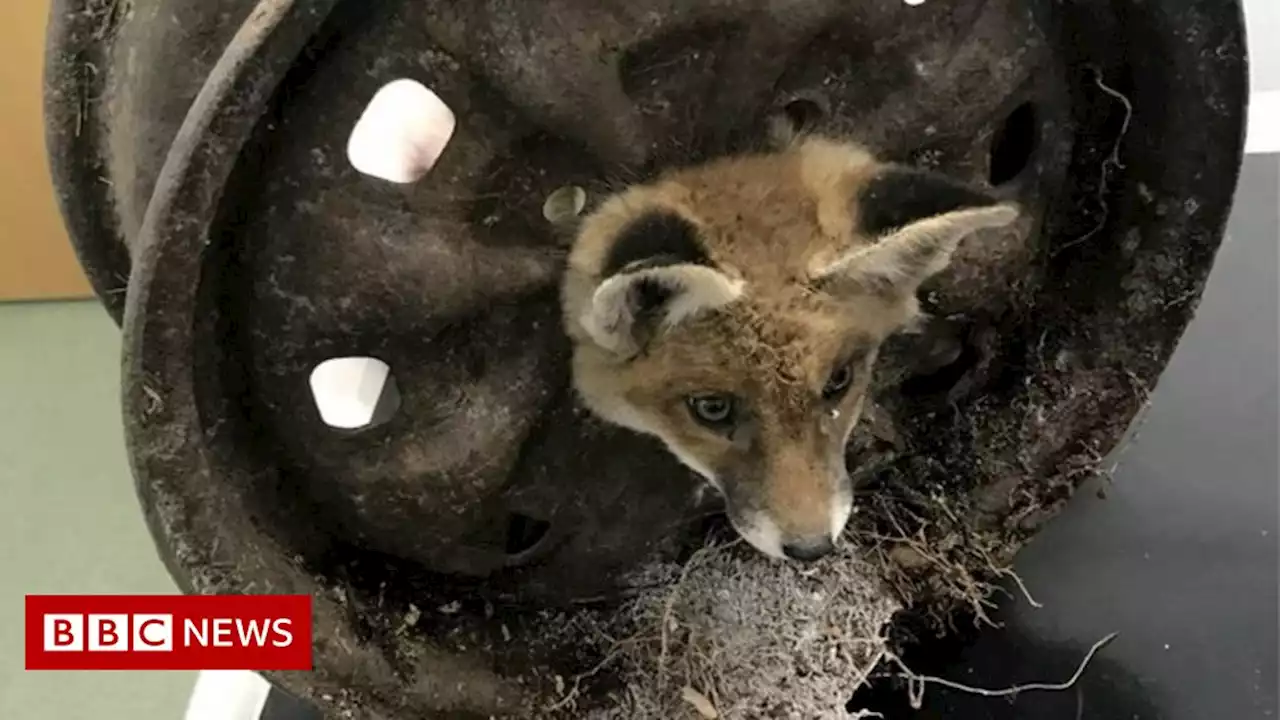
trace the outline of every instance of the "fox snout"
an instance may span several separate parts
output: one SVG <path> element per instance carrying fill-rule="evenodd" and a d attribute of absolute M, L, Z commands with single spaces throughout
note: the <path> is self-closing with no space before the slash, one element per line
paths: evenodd
<path fill-rule="evenodd" d="M 810 563 L 829 554 L 835 549 L 837 540 L 844 530 L 852 513 L 852 497 L 847 478 L 841 477 L 826 482 L 809 480 L 802 485 L 798 482 L 772 483 L 766 487 L 764 496 L 753 503 L 749 500 L 741 504 L 754 509 L 746 511 L 736 510 L 730 489 L 729 517 L 737 532 L 754 547 L 772 557 Z"/>
<path fill-rule="evenodd" d="M 783 554 L 790 559 L 806 562 L 811 562 L 827 555 L 835 548 L 834 539 L 824 534 L 813 538 L 808 538 L 795 542 L 784 543 L 782 547 Z"/>

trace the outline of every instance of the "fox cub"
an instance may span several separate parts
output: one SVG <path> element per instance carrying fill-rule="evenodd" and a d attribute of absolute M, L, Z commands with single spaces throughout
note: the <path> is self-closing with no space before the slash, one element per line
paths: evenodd
<path fill-rule="evenodd" d="M 659 438 L 673 455 L 722 493 L 731 525 L 754 547 L 770 556 L 810 562 L 830 552 L 852 513 L 853 491 L 845 463 L 845 446 L 860 414 L 878 349 L 891 334 L 911 327 L 920 314 L 916 296 L 920 284 L 946 267 L 960 240 L 976 230 L 1008 225 L 1020 215 L 1018 207 L 944 176 L 878 161 L 860 146 L 812 136 L 775 151 L 725 158 L 674 172 L 611 196 L 581 222 L 569 258 L 561 296 L 566 331 L 573 345 L 572 381 L 586 407 L 605 421 Z"/>

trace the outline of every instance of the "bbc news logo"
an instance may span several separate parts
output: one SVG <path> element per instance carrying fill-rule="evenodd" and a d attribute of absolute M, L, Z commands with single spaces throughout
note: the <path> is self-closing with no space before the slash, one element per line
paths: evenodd
<path fill-rule="evenodd" d="M 139 614 L 45 614 L 44 620 L 43 650 L 47 652 L 113 651 L 166 652 L 173 650 L 175 629 L 173 614 Z M 182 645 L 186 647 L 267 647 L 284 648 L 293 645 L 292 619 L 286 618 L 262 619 L 221 617 L 217 618 L 186 618 L 181 625 Z"/>
<path fill-rule="evenodd" d="M 310 595 L 231 595 L 209 596 L 160 595 L 140 596 L 94 595 L 27 595 L 25 611 L 27 670 L 312 670 L 312 609 Z"/>

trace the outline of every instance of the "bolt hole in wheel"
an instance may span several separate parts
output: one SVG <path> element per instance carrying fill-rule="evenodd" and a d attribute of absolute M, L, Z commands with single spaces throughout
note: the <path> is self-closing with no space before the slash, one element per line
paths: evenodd
<path fill-rule="evenodd" d="M 442 156 L 456 128 L 456 117 L 444 101 L 428 88 L 413 80 L 400 79 L 383 86 L 373 97 L 354 127 L 348 141 L 347 152 L 350 163 L 360 173 L 395 183 L 404 184 L 415 182 L 427 174 Z"/>
<path fill-rule="evenodd" d="M 804 132 L 814 129 L 826 114 L 824 109 L 816 100 L 802 98 L 788 102 L 783 109 L 783 115 L 790 125 L 793 132 Z"/>
<path fill-rule="evenodd" d="M 586 192 L 579 186 L 565 186 L 555 190 L 548 195 L 543 206 L 543 212 L 544 218 L 554 225 L 563 225 L 571 222 L 579 217 L 585 208 L 587 200 Z"/>
<path fill-rule="evenodd" d="M 310 387 L 321 420 L 331 428 L 350 431 L 368 429 L 385 423 L 393 417 L 400 407 L 401 398 L 395 379 L 386 363 L 375 358 L 365 357 L 343 357 L 326 360 L 315 367 L 310 376 Z"/>
<path fill-rule="evenodd" d="M 1034 106 L 1028 102 L 1020 105 L 1010 113 L 994 136 L 991 147 L 989 161 L 989 181 L 994 187 L 1015 180 L 1029 164 L 1038 144 L 1038 119 Z"/>
<path fill-rule="evenodd" d="M 523 555 L 535 549 L 547 535 L 551 525 L 548 522 L 518 513 L 512 513 L 508 519 L 508 526 L 506 535 L 505 552 L 511 556 Z"/>

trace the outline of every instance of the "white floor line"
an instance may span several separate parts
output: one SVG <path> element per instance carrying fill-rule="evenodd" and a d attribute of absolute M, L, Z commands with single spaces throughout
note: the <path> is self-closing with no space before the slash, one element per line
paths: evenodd
<path fill-rule="evenodd" d="M 1275 153 L 1280 152 L 1280 89 L 1269 91 L 1256 91 L 1250 96 L 1246 146 L 1246 153 L 1252 154 Z"/>
<path fill-rule="evenodd" d="M 192 694 L 189 699 L 184 720 L 259 720 L 271 687 L 267 681 L 253 671 L 199 671 Z"/>

